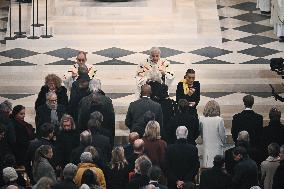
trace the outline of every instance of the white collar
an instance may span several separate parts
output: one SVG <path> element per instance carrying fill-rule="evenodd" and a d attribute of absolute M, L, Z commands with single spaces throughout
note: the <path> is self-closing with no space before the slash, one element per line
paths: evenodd
<path fill-rule="evenodd" d="M 150 180 L 149 183 L 158 183 L 158 181 L 152 180 Z"/>
<path fill-rule="evenodd" d="M 243 110 L 253 110 L 250 108 L 246 108 Z"/>
<path fill-rule="evenodd" d="M 143 98 L 149 98 L 151 97 L 145 96 L 140 97 Z"/>

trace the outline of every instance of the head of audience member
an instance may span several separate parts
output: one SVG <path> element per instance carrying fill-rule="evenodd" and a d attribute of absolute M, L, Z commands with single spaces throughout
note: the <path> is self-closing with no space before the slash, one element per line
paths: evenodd
<path fill-rule="evenodd" d="M 151 86 L 147 84 L 144 84 L 141 88 L 141 96 L 144 97 L 142 96 L 150 97 L 152 92 L 151 90 Z"/>
<path fill-rule="evenodd" d="M 7 100 L 3 101 L 0 105 L 0 112 L 7 114 L 7 117 L 10 113 L 11 115 L 12 109 L 12 103 L 10 101 Z"/>
<path fill-rule="evenodd" d="M 84 75 L 88 74 L 88 68 L 84 65 L 79 65 L 78 70 L 78 75 L 83 75 L 86 74 Z"/>
<path fill-rule="evenodd" d="M 43 178 L 40 178 L 36 185 L 36 189 L 51 189 L 54 184 L 54 183 L 50 178 L 46 177 L 41 177 Z"/>
<path fill-rule="evenodd" d="M 254 104 L 254 97 L 251 95 L 247 95 L 243 97 L 243 101 L 245 108 L 252 108 Z"/>
<path fill-rule="evenodd" d="M 143 154 L 144 152 L 144 141 L 142 139 L 138 139 L 134 141 L 133 147 L 134 153 L 139 154 Z"/>
<path fill-rule="evenodd" d="M 148 125 L 146 124 L 150 121 L 154 121 L 155 119 L 155 113 L 153 113 L 153 112 L 149 110 L 150 111 L 146 111 L 144 114 L 144 117 L 143 115 L 145 125 Z"/>
<path fill-rule="evenodd" d="M 38 148 L 37 149 L 35 152 L 35 162 L 39 162 L 40 160 L 44 158 L 45 159 L 50 159 L 48 160 L 52 159 L 53 155 L 53 151 L 51 146 L 49 145 L 43 145 Z"/>
<path fill-rule="evenodd" d="M 90 187 L 86 184 L 82 184 L 80 188 L 78 189 L 90 189 Z"/>
<path fill-rule="evenodd" d="M 123 147 L 119 146 L 118 147 L 114 147 L 112 151 L 112 155 L 110 165 L 111 163 L 111 169 L 115 169 L 119 170 L 124 169 L 124 168 L 127 164 L 127 162 L 124 155 L 124 151 Z"/>
<path fill-rule="evenodd" d="M 270 122 L 280 122 L 281 118 L 281 111 L 278 109 L 274 107 L 270 109 L 269 116 Z"/>
<path fill-rule="evenodd" d="M 77 166 L 71 163 L 70 163 L 66 165 L 63 170 L 63 178 L 66 180 L 73 180 L 76 174 L 77 170 Z"/>
<path fill-rule="evenodd" d="M 79 65 L 84 65 L 85 64 L 87 60 L 87 55 L 86 57 L 87 53 L 83 51 L 79 51 L 81 52 L 78 52 L 76 59 L 78 65 L 81 66 Z"/>
<path fill-rule="evenodd" d="M 57 94 L 54 92 L 48 92 L 46 95 L 46 104 L 48 108 L 53 110 L 57 109 Z"/>
<path fill-rule="evenodd" d="M 178 108 L 181 113 L 184 113 L 188 111 L 189 107 L 189 102 L 185 99 L 180 99 L 178 102 Z"/>
<path fill-rule="evenodd" d="M 80 157 L 81 163 L 93 163 L 93 158 L 91 153 L 89 152 L 83 152 Z"/>
<path fill-rule="evenodd" d="M 71 115 L 65 114 L 64 114 L 61 119 L 60 121 L 60 125 L 59 130 L 62 131 L 68 131 L 75 130 L 75 124 L 74 120 Z"/>
<path fill-rule="evenodd" d="M 48 74 L 45 78 L 45 85 L 48 87 L 49 91 L 55 92 L 57 90 L 61 87 L 62 81 L 60 77 L 54 74 Z"/>
<path fill-rule="evenodd" d="M 279 144 L 275 143 L 270 143 L 272 144 L 269 144 L 267 148 L 268 150 L 268 155 L 271 157 L 275 158 L 279 157 L 280 149 L 280 148 Z"/>
<path fill-rule="evenodd" d="M 150 59 L 153 63 L 157 63 L 160 59 L 161 54 L 161 50 L 157 47 L 152 47 L 150 50 Z"/>
<path fill-rule="evenodd" d="M 156 189 L 156 188 L 153 184 L 149 184 L 145 186 L 144 185 L 143 189 Z"/>
<path fill-rule="evenodd" d="M 103 123 L 103 114 L 101 112 L 97 111 L 93 112 L 90 114 L 90 119 L 98 120 L 100 123 Z"/>
<path fill-rule="evenodd" d="M 214 100 L 210 100 L 209 103 L 208 101 L 204 108 L 203 115 L 206 117 L 213 117 L 220 116 L 220 107 L 218 103 Z"/>
<path fill-rule="evenodd" d="M 5 128 L 3 124 L 1 122 L 0 124 L 0 141 L 2 141 L 4 139 L 5 135 Z"/>
<path fill-rule="evenodd" d="M 90 133 L 94 133 L 98 132 L 101 128 L 102 124 L 99 120 L 91 119 L 89 120 L 87 125 L 89 130 L 92 132 Z"/>
<path fill-rule="evenodd" d="M 160 130 L 160 124 L 156 121 L 149 121 L 147 125 L 146 126 L 145 130 L 144 137 L 145 138 L 148 140 L 154 141 L 155 140 L 161 139 Z"/>
<path fill-rule="evenodd" d="M 92 156 L 93 162 L 95 163 L 100 161 L 100 157 L 99 153 L 95 147 L 91 146 L 87 146 L 84 150 L 84 152 L 90 152 Z"/>
<path fill-rule="evenodd" d="M 185 76 L 184 77 L 185 81 L 186 79 L 187 84 L 192 85 L 195 80 L 195 70 L 191 69 L 188 69 L 186 72 Z"/>
<path fill-rule="evenodd" d="M 261 189 L 261 187 L 257 186 L 253 186 L 249 189 Z"/>
<path fill-rule="evenodd" d="M 15 185 L 9 185 L 9 187 L 8 185 L 6 189 L 19 189 L 19 187 Z"/>
<path fill-rule="evenodd" d="M 39 126 L 39 132 L 38 130 L 40 137 L 44 138 L 48 140 L 52 140 L 54 135 L 54 125 L 50 123 L 45 123 Z"/>
<path fill-rule="evenodd" d="M 4 157 L 4 162 L 3 163 L 4 167 L 14 167 L 16 164 L 16 160 L 14 155 L 12 154 L 6 154 Z"/>
<path fill-rule="evenodd" d="M 214 158 L 213 163 L 214 167 L 219 168 L 223 168 L 225 165 L 225 160 L 223 156 L 221 155 L 216 155 Z"/>
<path fill-rule="evenodd" d="M 176 130 L 176 135 L 177 139 L 187 139 L 188 135 L 188 129 L 184 126 L 179 126 Z"/>
<path fill-rule="evenodd" d="M 237 141 L 239 142 L 240 141 L 249 142 L 249 133 L 246 131 L 240 131 L 238 134 Z"/>
<path fill-rule="evenodd" d="M 234 160 L 238 162 L 239 161 L 243 160 L 243 159 L 248 157 L 248 153 L 246 149 L 247 148 L 241 147 L 243 146 L 240 146 L 236 147 L 233 151 L 233 156 Z"/>
<path fill-rule="evenodd" d="M 25 107 L 22 105 L 17 105 L 13 108 L 12 113 L 11 115 L 13 119 L 24 121 L 25 115 Z"/>
<path fill-rule="evenodd" d="M 131 132 L 129 135 L 129 139 L 128 139 L 130 144 L 133 145 L 135 140 L 139 139 L 139 134 L 136 132 Z"/>
<path fill-rule="evenodd" d="M 284 161 L 284 146 L 283 144 L 280 148 L 280 154 L 279 152 L 280 160 L 283 161 Z"/>
<path fill-rule="evenodd" d="M 18 175 L 16 171 L 13 167 L 7 167 L 3 169 L 3 174 L 2 176 L 5 183 L 7 184 L 11 183 L 16 182 L 17 178 L 18 180 Z"/>
<path fill-rule="evenodd" d="M 89 75 L 84 73 L 84 74 L 79 75 L 77 81 L 78 81 L 78 85 L 80 89 L 85 90 L 89 89 L 89 84 L 91 79 L 90 79 Z"/>
<path fill-rule="evenodd" d="M 91 145 L 92 141 L 92 136 L 90 132 L 86 130 L 86 131 L 81 132 L 80 137 L 80 144 L 83 146 L 87 146 Z"/>
<path fill-rule="evenodd" d="M 152 69 L 152 71 L 148 72 L 147 76 L 148 80 L 153 81 L 160 83 L 162 83 L 162 78 L 161 80 L 162 75 L 160 71 L 157 69 Z"/>
<path fill-rule="evenodd" d="M 162 172 L 160 168 L 161 167 L 156 166 L 152 166 L 149 170 L 148 172 L 148 176 L 150 180 L 155 181 L 159 181 L 160 178 L 162 174 Z"/>
<path fill-rule="evenodd" d="M 98 180 L 97 177 L 98 176 L 94 173 L 95 172 L 89 169 L 86 169 L 83 174 L 82 176 L 81 183 L 84 184 L 88 185 L 89 187 L 92 186 L 99 186 Z"/>
<path fill-rule="evenodd" d="M 146 155 L 143 155 L 139 157 L 135 160 L 135 172 L 142 175 L 147 175 L 149 170 L 152 166 L 152 162 L 151 161 Z"/>

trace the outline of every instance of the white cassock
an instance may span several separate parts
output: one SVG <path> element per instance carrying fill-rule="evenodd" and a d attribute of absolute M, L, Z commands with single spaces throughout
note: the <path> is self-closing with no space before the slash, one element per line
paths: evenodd
<path fill-rule="evenodd" d="M 268 12 L 271 11 L 271 0 L 257 0 L 257 3 L 256 8 L 258 8 L 262 11 Z"/>
<path fill-rule="evenodd" d="M 156 63 L 152 62 L 149 58 L 144 62 L 140 63 L 138 66 L 137 72 L 135 77 L 136 79 L 137 90 L 136 95 L 139 97 L 142 85 L 146 84 L 146 83 L 149 78 L 150 80 L 149 75 L 151 75 L 151 72 L 157 72 L 155 71 L 162 72 L 162 70 L 165 74 L 164 78 L 162 79 L 167 86 L 169 87 L 173 81 L 174 79 L 174 75 L 172 71 L 171 70 L 169 61 L 165 60 L 166 59 L 161 59 Z"/>
<path fill-rule="evenodd" d="M 284 0 L 272 0 L 271 7 L 271 23 L 274 27 L 274 32 L 278 37 L 283 36 L 284 36 L 284 4 Z"/>

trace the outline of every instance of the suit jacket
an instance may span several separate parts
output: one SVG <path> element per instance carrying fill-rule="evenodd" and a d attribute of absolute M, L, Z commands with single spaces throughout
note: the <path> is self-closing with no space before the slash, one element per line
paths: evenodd
<path fill-rule="evenodd" d="M 145 175 L 138 174 L 136 173 L 129 182 L 128 185 L 127 189 L 139 189 L 144 186 L 148 185 L 149 181 L 150 181 L 148 177 Z"/>
<path fill-rule="evenodd" d="M 238 134 L 240 131 L 246 131 L 249 133 L 250 141 L 250 145 L 253 147 L 259 146 L 261 133 L 262 133 L 263 123 L 263 116 L 254 112 L 253 110 L 245 110 L 240 113 L 236 114 L 233 116 L 231 132 L 233 139 L 236 144 L 237 140 Z"/>
<path fill-rule="evenodd" d="M 95 132 L 93 132 L 92 135 L 92 144 L 98 151 L 103 160 L 106 160 L 104 161 L 109 162 L 111 158 L 111 147 L 109 138 L 103 135 L 99 134 Z"/>
<path fill-rule="evenodd" d="M 129 129 L 134 128 L 138 126 L 143 125 L 144 121 L 144 114 L 146 111 L 150 111 L 154 113 L 155 113 L 155 120 L 159 122 L 161 129 L 163 126 L 163 115 L 161 105 L 156 102 L 152 101 L 151 99 L 146 97 L 143 97 L 140 99 L 130 103 L 126 117 L 125 122 L 125 124 Z"/>
<path fill-rule="evenodd" d="M 284 187 L 284 161 L 282 161 L 284 160 L 280 161 L 280 164 L 276 170 L 276 171 L 273 178 L 273 182 L 272 189 L 283 189 Z"/>
<path fill-rule="evenodd" d="M 188 144 L 187 140 L 185 139 L 178 139 L 175 144 L 169 145 L 165 153 L 165 163 L 166 173 L 168 180 L 168 187 L 171 188 L 176 188 L 176 182 L 177 180 L 181 180 L 185 182 L 192 181 L 194 180 L 194 178 L 197 174 L 198 170 L 200 166 L 198 155 L 198 150 L 194 145 Z"/>
<path fill-rule="evenodd" d="M 231 184 L 231 177 L 220 168 L 216 167 L 213 166 L 213 167 L 207 170 L 204 170 L 201 174 L 200 181 L 200 185 L 199 189 L 226 189 L 230 188 Z"/>
<path fill-rule="evenodd" d="M 52 186 L 52 189 L 79 189 L 79 187 L 77 187 L 73 180 L 66 179 Z"/>
<path fill-rule="evenodd" d="M 42 124 L 47 123 L 51 123 L 51 116 L 50 118 L 51 111 L 46 104 L 39 106 L 36 111 L 35 124 L 36 122 L 36 128 L 39 128 Z M 66 113 L 65 108 L 63 105 L 58 104 L 57 109 L 58 123 L 59 123 L 63 115 Z M 57 127 L 59 127 L 59 125 L 54 125 Z"/>
<path fill-rule="evenodd" d="M 163 189 L 168 189 L 168 187 L 157 182 L 152 181 L 152 183 L 150 180 L 149 184 L 151 184 L 155 186 L 156 188 Z"/>
<path fill-rule="evenodd" d="M 196 108 L 196 107 L 198 104 L 200 100 L 200 85 L 199 81 L 194 81 L 193 83 L 193 87 L 195 90 L 195 91 L 191 96 L 187 95 L 184 94 L 183 83 L 181 82 L 178 83 L 176 91 L 176 99 L 177 103 L 180 99 L 185 99 L 189 102 L 194 102 L 196 103 L 194 107 L 192 108 Z"/>

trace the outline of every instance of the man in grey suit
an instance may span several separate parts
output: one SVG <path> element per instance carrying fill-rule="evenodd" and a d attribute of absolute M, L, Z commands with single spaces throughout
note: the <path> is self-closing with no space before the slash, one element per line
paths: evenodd
<path fill-rule="evenodd" d="M 144 116 L 145 112 L 150 111 L 154 113 L 155 115 L 155 120 L 159 122 L 162 131 L 163 121 L 163 117 L 161 105 L 159 103 L 155 102 L 150 99 L 151 91 L 151 86 L 147 84 L 146 84 L 141 87 L 141 98 L 135 101 L 130 103 L 126 117 L 125 121 L 125 125 L 131 130 L 133 128 L 144 126 Z"/>

